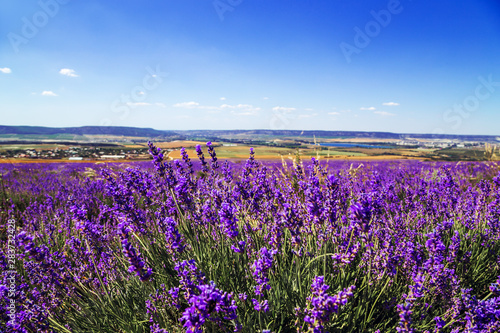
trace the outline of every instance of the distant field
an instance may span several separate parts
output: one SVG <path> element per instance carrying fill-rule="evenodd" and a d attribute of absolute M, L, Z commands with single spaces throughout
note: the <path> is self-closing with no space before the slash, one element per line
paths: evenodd
<path fill-rule="evenodd" d="M 420 148 L 400 146 L 395 145 L 390 148 L 376 148 L 351 146 L 347 147 L 320 146 L 291 140 L 276 140 L 272 142 L 240 143 L 229 145 L 223 141 L 213 142 L 219 159 L 248 159 L 250 146 L 254 148 L 257 159 L 268 160 L 295 157 L 297 153 L 304 158 L 317 157 L 324 159 L 396 160 L 403 159 L 462 161 L 476 161 L 485 160 L 485 152 L 483 147 L 455 148 L 457 147 L 443 149 L 437 148 Z M 98 144 L 94 143 L 75 143 L 61 142 L 61 144 L 53 143 L 20 143 L 0 144 L 0 157 L 2 154 L 8 158 L 0 158 L 0 163 L 24 162 L 41 162 L 45 163 L 60 161 L 68 162 L 61 156 L 79 156 L 80 153 L 85 158 L 92 156 L 98 161 L 102 161 L 95 152 L 91 155 L 88 149 L 100 148 L 100 154 L 111 155 L 120 155 L 127 154 L 131 161 L 148 160 L 147 151 L 147 140 L 136 143 L 126 142 L 110 142 Z M 164 155 L 174 159 L 181 159 L 180 148 L 185 147 L 191 159 L 198 159 L 194 147 L 199 144 L 203 149 L 206 158 L 209 158 L 206 147 L 206 141 L 196 140 L 173 141 L 155 142 L 156 146 L 164 150 Z M 43 159 L 29 158 L 13 159 L 14 154 L 23 154 L 23 150 L 49 151 L 57 148 L 61 150 L 55 155 L 58 159 Z M 386 143 L 390 140 L 382 142 L 371 139 L 355 139 L 338 138 L 326 140 L 330 142 L 339 142 L 376 143 L 381 144 Z M 70 152 L 63 152 L 71 147 L 76 147 Z M 498 155 L 490 160 L 498 160 Z M 88 162 L 93 160 L 83 159 Z M 118 161 L 126 161 L 124 158 Z"/>
<path fill-rule="evenodd" d="M 165 149 L 169 148 L 172 149 L 178 149 L 182 147 L 188 148 L 193 147 L 193 148 L 197 145 L 205 146 L 206 142 L 206 141 L 173 141 L 169 142 L 155 142 L 155 145 L 160 148 Z"/>
<path fill-rule="evenodd" d="M 283 156 L 286 157 L 291 155 L 295 156 L 297 149 L 277 147 L 256 146 L 254 149 L 256 158 L 269 159 L 279 159 Z M 250 145 L 241 145 L 237 146 L 220 146 L 216 148 L 217 156 L 221 158 L 234 158 L 245 159 L 249 157 L 249 153 Z M 347 152 L 330 150 L 330 156 L 338 155 L 347 156 L 366 156 L 366 154 L 357 152 Z M 316 156 L 316 152 L 312 149 L 300 148 L 299 153 L 304 156 Z M 180 152 L 173 151 L 170 155 L 171 157 L 176 158 L 180 157 Z M 318 151 L 319 156 L 328 156 L 328 150 Z M 193 150 L 188 150 L 188 155 L 194 154 L 195 157 L 197 153 Z"/>
<path fill-rule="evenodd" d="M 0 143 L 0 151 L 12 150 L 21 149 L 29 149 L 42 150 L 57 149 L 55 148 L 62 149 L 66 149 L 69 147 L 65 145 L 55 144 L 21 144 L 5 145 L 1 145 Z"/>

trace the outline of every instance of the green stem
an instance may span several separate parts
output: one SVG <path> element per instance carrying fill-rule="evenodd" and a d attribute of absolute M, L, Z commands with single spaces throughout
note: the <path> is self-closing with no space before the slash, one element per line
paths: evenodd
<path fill-rule="evenodd" d="M 334 255 L 334 253 L 328 253 L 321 255 L 313 259 L 304 267 L 303 271 L 304 271 L 308 268 L 310 264 L 318 259 L 331 255 Z"/>

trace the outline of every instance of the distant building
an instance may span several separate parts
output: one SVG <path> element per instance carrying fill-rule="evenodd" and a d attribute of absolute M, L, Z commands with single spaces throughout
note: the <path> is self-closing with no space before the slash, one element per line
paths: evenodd
<path fill-rule="evenodd" d="M 125 155 L 102 155 L 101 158 L 104 159 L 121 159 L 125 158 Z"/>
<path fill-rule="evenodd" d="M 406 145 L 404 146 L 409 145 L 407 146 L 414 145 L 419 145 L 419 142 L 414 140 L 404 140 L 399 142 L 398 141 L 397 145 Z"/>

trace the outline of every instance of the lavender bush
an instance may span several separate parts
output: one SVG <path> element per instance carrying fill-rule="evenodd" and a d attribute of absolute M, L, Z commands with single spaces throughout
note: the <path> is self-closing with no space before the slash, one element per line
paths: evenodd
<path fill-rule="evenodd" d="M 213 145 L 207 142 L 206 159 L 202 147 L 195 148 L 199 161 L 193 161 L 184 149 L 180 161 L 166 161 L 160 149 L 149 143 L 153 162 L 124 165 L 47 164 L 0 165 L 0 265 L 4 273 L 0 282 L 0 319 L 2 329 L 8 332 L 389 332 L 500 332 L 500 168 L 499 164 L 399 162 L 360 163 L 305 161 L 298 159 L 292 164 L 258 162 L 252 149 L 246 164 L 218 160 Z M 15 237 L 9 239 L 7 225 L 15 220 Z"/>

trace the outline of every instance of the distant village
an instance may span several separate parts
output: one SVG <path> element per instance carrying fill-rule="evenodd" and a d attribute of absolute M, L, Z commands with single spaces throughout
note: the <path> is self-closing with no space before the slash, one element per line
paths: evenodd
<path fill-rule="evenodd" d="M 86 147 L 72 146 L 74 147 L 46 149 L 18 149 L 8 150 L 0 152 L 0 158 L 17 158 L 21 159 L 25 158 L 38 159 L 65 159 L 74 161 L 81 160 L 105 160 L 116 159 L 139 160 L 146 160 L 150 158 L 147 148 L 139 149 L 125 149 L 94 147 Z"/>
<path fill-rule="evenodd" d="M 397 145 L 402 146 L 417 146 L 422 148 L 437 149 L 442 148 L 440 149 L 449 148 L 464 148 L 483 147 L 485 143 L 479 142 L 467 142 L 456 140 L 438 140 L 427 142 L 416 140 L 403 140 L 396 143 Z"/>

